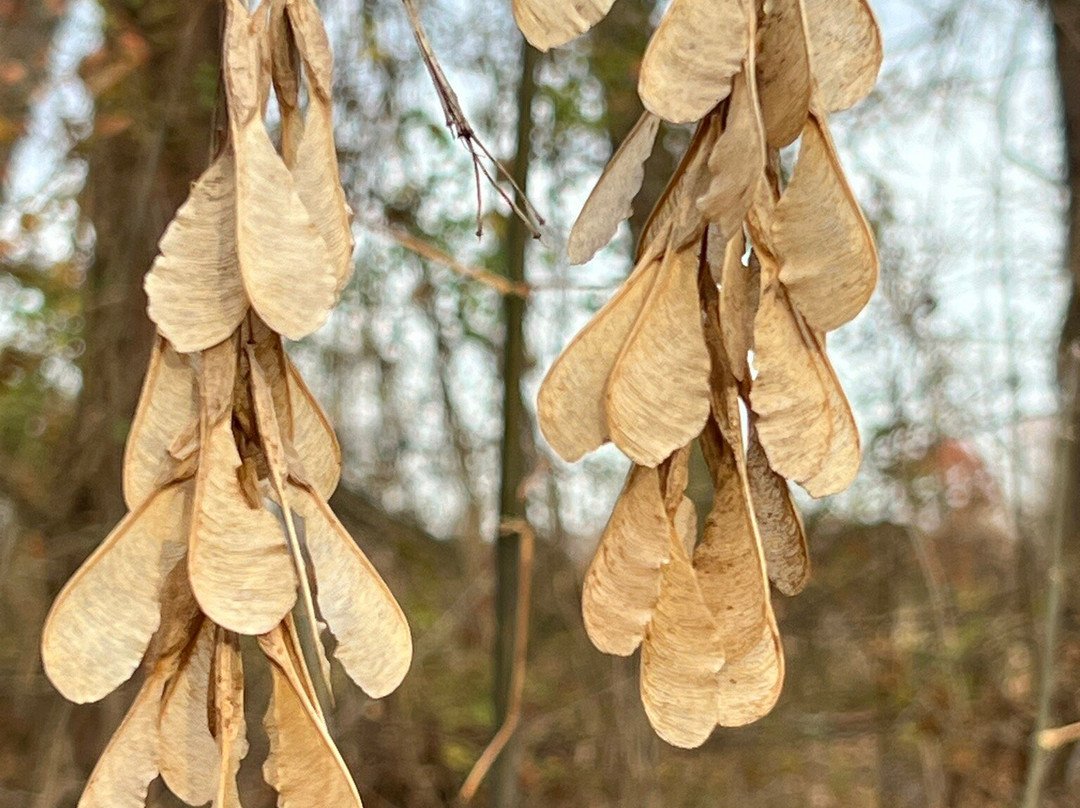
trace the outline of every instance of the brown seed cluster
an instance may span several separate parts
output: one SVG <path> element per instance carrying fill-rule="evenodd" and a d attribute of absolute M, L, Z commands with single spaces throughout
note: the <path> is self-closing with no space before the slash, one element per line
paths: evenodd
<path fill-rule="evenodd" d="M 191 805 L 239 806 L 236 774 L 247 747 L 240 635 L 253 635 L 272 672 L 272 697 L 264 722 L 271 746 L 263 776 L 288 806 L 361 805 L 356 788 L 329 734 L 309 667 L 330 684 L 321 632 L 325 627 L 335 638 L 334 654 L 350 677 L 373 698 L 395 690 L 410 666 L 412 646 L 408 624 L 392 593 L 326 504 L 341 476 L 341 450 L 327 418 L 284 351 L 282 336 L 300 339 L 325 322 L 352 270 L 350 215 L 338 177 L 331 118 L 331 54 L 322 21 L 312 0 L 270 0 L 250 13 L 239 0 L 227 0 L 223 58 L 229 126 L 225 147 L 192 189 L 160 243 L 160 253 L 146 279 L 150 315 L 160 330 L 125 453 L 124 496 L 130 512 L 72 578 L 55 601 L 44 630 L 42 653 L 47 676 L 66 697 L 77 702 L 97 701 L 120 686 L 142 663 L 145 682 L 86 785 L 80 807 L 135 808 L 144 804 L 149 783 L 159 774 L 172 792 Z M 283 118 L 280 147 L 268 135 L 264 115 L 272 86 Z M 293 620 L 298 610 L 313 635 L 306 648 Z"/>
<path fill-rule="evenodd" d="M 769 713 L 783 688 L 784 658 L 771 602 L 770 581 L 784 594 L 796 595 L 808 581 L 809 560 L 803 527 L 789 490 L 790 479 L 818 498 L 850 486 L 861 461 L 860 439 L 850 408 L 825 351 L 826 333 L 850 321 L 865 306 L 876 284 L 879 265 L 873 236 L 845 179 L 828 130 L 827 115 L 860 101 L 874 86 L 882 57 L 878 25 L 865 0 L 673 0 L 646 49 L 638 87 L 646 112 L 617 151 L 588 200 L 569 238 L 570 259 L 581 264 L 607 243 L 630 211 L 661 123 L 698 122 L 694 138 L 640 238 L 635 269 L 616 294 L 564 350 L 540 388 L 538 404 L 541 429 L 555 452 L 571 462 L 611 440 L 634 464 L 585 579 L 583 598 L 584 625 L 597 648 L 624 656 L 641 647 L 640 690 L 648 718 L 662 738 L 680 747 L 700 746 L 716 726 L 738 726 Z M 602 19 L 614 0 L 514 0 L 514 13 L 527 39 L 544 49 L 564 43 Z M 686 490 L 690 450 L 699 443 L 715 490 L 702 530 Z M 779 151 L 799 139 L 799 153 L 789 182 L 781 177 Z"/>

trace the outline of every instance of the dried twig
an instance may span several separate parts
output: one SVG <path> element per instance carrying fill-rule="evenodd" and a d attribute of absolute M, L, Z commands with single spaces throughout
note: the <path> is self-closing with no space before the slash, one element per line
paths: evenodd
<path fill-rule="evenodd" d="M 477 198 L 477 237 L 481 236 L 483 232 L 481 175 L 485 178 L 516 215 L 529 229 L 534 238 L 541 238 L 540 229 L 546 222 L 527 198 L 511 174 L 493 155 L 476 134 L 462 108 L 460 103 L 437 58 L 420 18 L 414 0 L 402 0 L 412 30 L 422 58 L 433 83 L 445 116 L 447 126 L 456 138 L 462 141 L 472 158 Z M 498 177 L 509 183 L 514 193 L 507 192 L 499 183 Z M 494 167 L 494 175 L 485 163 L 485 159 Z"/>
<path fill-rule="evenodd" d="M 516 533 L 521 537 L 518 573 L 518 594 L 515 618 L 516 624 L 513 668 L 511 674 L 509 701 L 505 720 L 474 765 L 459 792 L 458 798 L 460 805 L 469 805 L 488 772 L 515 732 L 520 722 L 525 677 L 532 574 L 535 538 L 532 528 L 525 520 L 505 520 L 500 527 L 503 534 Z"/>
<path fill-rule="evenodd" d="M 505 277 L 478 267 L 464 264 L 436 247 L 402 230 L 393 228 L 381 230 L 403 247 L 426 259 L 442 264 L 457 274 L 485 285 L 504 295 L 512 295 L 525 299 L 529 298 L 532 290 L 528 284 L 511 281 Z"/>
<path fill-rule="evenodd" d="M 1048 751 L 1055 750 L 1067 744 L 1080 740 L 1080 722 L 1078 722 L 1055 728 L 1041 730 L 1037 736 L 1037 742 L 1039 747 Z"/>

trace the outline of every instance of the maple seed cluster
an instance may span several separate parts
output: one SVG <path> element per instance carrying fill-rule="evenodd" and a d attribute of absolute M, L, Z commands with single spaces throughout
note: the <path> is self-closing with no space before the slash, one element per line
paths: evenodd
<path fill-rule="evenodd" d="M 227 141 L 169 225 L 146 281 L 150 314 L 159 331 L 126 450 L 123 482 L 128 514 L 64 587 L 48 616 L 41 645 L 45 671 L 64 696 L 79 703 L 100 700 L 128 679 L 142 662 L 145 676 L 141 690 L 99 761 L 79 802 L 81 808 L 137 808 L 145 803 L 150 782 L 160 775 L 170 790 L 188 805 L 240 806 L 235 776 L 247 750 L 241 634 L 254 637 L 272 672 L 272 694 L 265 721 L 270 751 L 262 772 L 284 806 L 361 806 L 355 785 L 331 738 L 310 670 L 315 670 L 330 693 L 322 630 L 327 627 L 337 642 L 333 653 L 349 676 L 372 698 L 396 689 L 411 663 L 412 643 L 407 622 L 393 595 L 326 503 L 342 473 L 339 443 L 322 410 L 284 351 L 282 335 L 298 340 L 325 322 L 352 270 L 351 216 L 339 180 L 332 131 L 330 46 L 312 0 L 268 0 L 251 13 L 239 0 L 226 0 L 223 64 L 229 124 Z M 264 117 L 272 85 L 283 118 L 280 148 L 270 140 Z"/>
<path fill-rule="evenodd" d="M 697 122 L 696 134 L 640 238 L 635 269 L 611 300 L 569 344 L 542 383 L 538 403 L 540 426 L 552 449 L 571 462 L 610 440 L 634 462 L 583 584 L 583 616 L 588 635 L 601 651 L 626 656 L 641 646 L 640 691 L 648 718 L 662 739 L 682 747 L 698 747 L 717 725 L 738 727 L 770 712 L 783 686 L 784 660 L 768 582 L 788 596 L 802 591 L 810 571 L 806 539 L 787 481 L 794 481 L 816 498 L 845 490 L 858 471 L 861 454 L 857 425 L 825 351 L 825 334 L 850 321 L 865 306 L 876 284 L 879 263 L 873 237 L 842 172 L 827 125 L 827 114 L 850 107 L 871 92 L 883 57 L 877 23 L 865 0 L 673 0 L 649 43 L 641 64 L 639 92 L 646 111 L 612 158 L 571 232 L 570 259 L 582 264 L 611 239 L 620 223 L 630 216 L 660 124 Z M 515 17 L 529 41 L 544 49 L 562 44 L 601 20 L 614 0 L 514 0 Z M 691 447 L 699 443 L 715 489 L 712 507 L 699 534 L 694 506 L 685 495 Z M 791 181 L 781 181 L 779 151 L 800 139 Z"/>

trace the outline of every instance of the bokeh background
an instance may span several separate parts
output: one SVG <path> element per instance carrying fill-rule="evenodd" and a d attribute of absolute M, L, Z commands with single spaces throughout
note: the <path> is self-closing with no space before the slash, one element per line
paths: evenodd
<path fill-rule="evenodd" d="M 347 466 L 334 506 L 403 602 L 416 638 L 414 669 L 398 693 L 374 703 L 338 674 L 332 728 L 368 808 L 448 806 L 506 709 L 507 645 L 499 627 L 512 618 L 516 544 L 499 536 L 503 517 L 525 517 L 536 537 L 525 691 L 516 743 L 476 799 L 477 805 L 1001 808 L 1080 805 L 1080 753 L 1068 744 L 1045 756 L 1032 754 L 1033 730 L 1080 720 L 1080 540 L 1074 340 L 1080 332 L 1072 278 L 1080 276 L 1080 233 L 1069 187 L 1080 184 L 1080 12 L 1070 0 L 875 0 L 887 50 L 880 83 L 868 101 L 830 121 L 849 177 L 876 231 L 883 263 L 880 287 L 865 313 L 830 339 L 831 354 L 860 421 L 866 461 L 851 491 L 820 503 L 804 497 L 815 575 L 802 596 L 775 599 L 789 666 L 778 709 L 752 727 L 718 731 L 700 751 L 670 749 L 650 732 L 638 700 L 635 661 L 604 657 L 587 642 L 579 613 L 581 578 L 627 467 L 618 451 L 602 450 L 571 467 L 553 457 L 534 428 L 534 394 L 548 364 L 629 272 L 632 241 L 689 138 L 684 128 L 664 130 L 631 222 L 589 266 L 569 268 L 562 254 L 569 227 L 614 146 L 637 118 L 636 65 L 665 0 L 617 0 L 608 20 L 572 46 L 544 56 L 524 51 L 506 1 L 426 0 L 419 7 L 435 48 L 479 136 L 521 178 L 546 223 L 532 240 L 490 187 L 483 190 L 480 239 L 471 158 L 448 130 L 399 0 L 323 0 L 336 57 L 337 139 L 345 189 L 356 216 L 356 274 L 326 328 L 291 350 L 338 428 Z M 0 808 L 70 807 L 133 693 L 131 684 L 95 706 L 66 704 L 43 677 L 36 644 L 45 613 L 58 588 L 122 514 L 119 463 L 153 336 L 140 283 L 166 223 L 207 161 L 218 89 L 219 5 L 211 0 L 0 0 Z M 253 657 L 249 666 L 252 750 L 242 772 L 248 808 L 274 804 L 258 770 L 265 675 Z M 468 275 L 524 275 L 528 302 Z M 176 804 L 156 785 L 149 804 Z M 521 350 L 506 351 L 507 336 L 521 333 Z"/>

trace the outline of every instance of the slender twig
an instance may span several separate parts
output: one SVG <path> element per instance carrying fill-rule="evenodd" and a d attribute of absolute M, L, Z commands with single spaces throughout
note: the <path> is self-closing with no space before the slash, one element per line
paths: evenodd
<path fill-rule="evenodd" d="M 472 159 L 477 196 L 477 237 L 483 234 L 481 175 L 485 178 L 518 218 L 527 226 L 535 239 L 541 237 L 540 229 L 546 222 L 527 198 L 512 175 L 493 155 L 476 134 L 438 60 L 421 20 L 414 0 L 401 0 L 409 19 L 410 26 L 419 49 L 421 57 L 431 78 L 445 116 L 447 126 L 455 137 L 463 142 Z M 510 185 L 513 193 L 502 188 L 495 174 Z M 485 159 L 495 167 L 494 176 L 485 164 Z"/>
<path fill-rule="evenodd" d="M 525 679 L 532 575 L 535 539 L 531 526 L 524 520 L 505 520 L 501 526 L 502 534 L 515 533 L 521 537 L 518 573 L 518 593 L 515 618 L 515 642 L 513 668 L 511 672 L 509 700 L 505 719 L 497 732 L 477 760 L 463 784 L 458 796 L 460 804 L 467 805 L 473 798 L 488 772 L 517 729 L 520 721 Z"/>
<path fill-rule="evenodd" d="M 531 290 L 528 284 L 515 282 L 501 275 L 473 266 L 461 262 L 427 242 L 399 229 L 387 228 L 383 231 L 403 247 L 427 259 L 446 266 L 457 274 L 485 285 L 504 295 L 514 295 L 523 299 L 529 299 Z"/>

